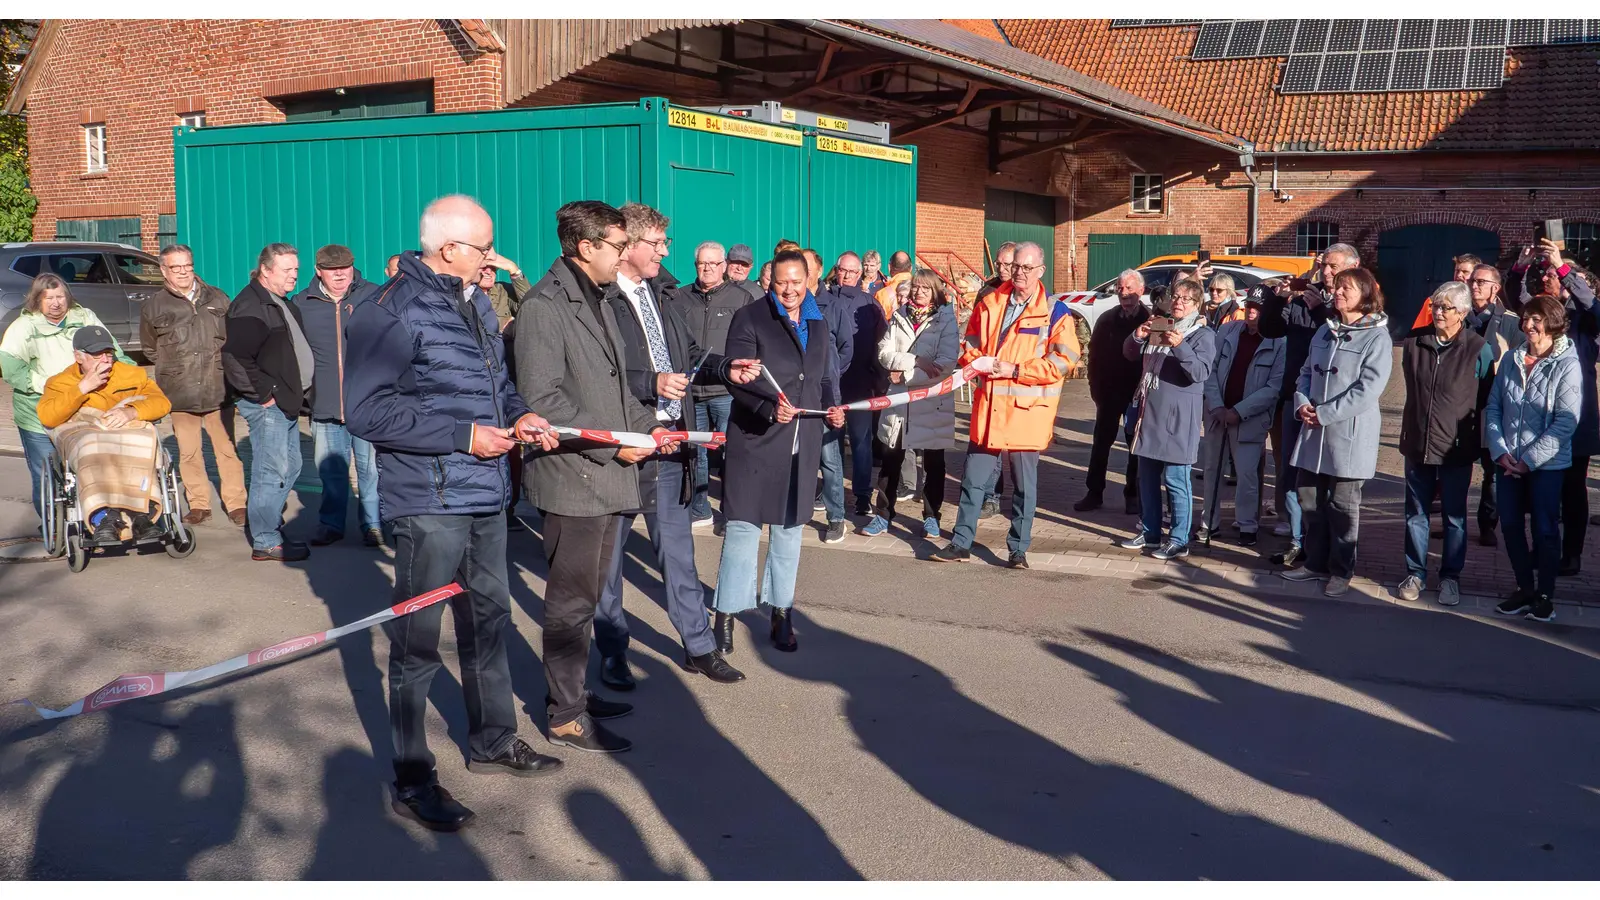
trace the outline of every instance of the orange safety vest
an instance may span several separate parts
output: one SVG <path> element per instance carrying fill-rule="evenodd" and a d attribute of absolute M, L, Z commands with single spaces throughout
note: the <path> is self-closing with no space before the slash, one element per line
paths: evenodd
<path fill-rule="evenodd" d="M 897 285 L 911 280 L 912 273 L 907 272 L 894 275 L 875 295 L 875 299 L 883 314 L 886 322 L 892 320 L 893 315 L 899 304 L 896 294 Z"/>
<path fill-rule="evenodd" d="M 1052 300 L 1040 284 L 1020 317 L 1003 336 L 1000 332 L 1013 287 L 1009 281 L 977 303 L 970 317 L 959 362 L 963 366 L 985 355 L 1017 364 L 1020 370 L 1014 379 L 982 378 L 975 389 L 969 430 L 971 444 L 992 450 L 1043 451 L 1050 445 L 1063 382 L 1077 370 L 1082 358 L 1074 321 L 1065 303 Z"/>

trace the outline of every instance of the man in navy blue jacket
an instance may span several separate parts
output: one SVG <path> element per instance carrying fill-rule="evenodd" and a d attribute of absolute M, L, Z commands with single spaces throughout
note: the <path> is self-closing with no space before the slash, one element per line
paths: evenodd
<path fill-rule="evenodd" d="M 419 253 L 403 253 L 396 275 L 373 299 L 356 307 L 347 327 L 346 424 L 351 434 L 371 442 L 378 452 L 380 512 L 395 549 L 397 602 L 457 582 L 466 590 L 452 600 L 469 726 L 469 770 L 530 776 L 558 768 L 561 761 L 540 755 L 519 738 L 504 635 L 511 613 L 507 573 L 505 516 L 511 490 L 506 454 L 520 439 L 554 450 L 556 439 L 543 418 L 531 412 L 507 376 L 503 346 L 488 297 L 472 283 L 493 248 L 493 228 L 489 215 L 471 198 L 457 195 L 437 199 L 422 213 Z M 441 665 L 438 647 L 444 606 L 437 605 L 384 623 L 390 643 L 389 701 L 396 756 L 396 811 L 434 830 L 455 831 L 474 816 L 439 785 L 425 736 L 424 717 L 431 680 Z"/>
<path fill-rule="evenodd" d="M 837 348 L 842 402 L 848 403 L 880 395 L 887 387 L 887 374 L 878 363 L 878 345 L 888 326 L 874 298 L 858 287 L 863 267 L 857 254 L 846 251 L 836 260 L 837 283 L 814 293 L 833 334 Z M 851 478 L 857 516 L 869 513 L 876 411 L 847 411 L 846 429 L 828 429 L 824 441 L 822 459 L 822 501 L 828 520 L 823 542 L 836 543 L 844 538 L 843 464 L 841 442 L 847 431 L 851 442 Z"/>

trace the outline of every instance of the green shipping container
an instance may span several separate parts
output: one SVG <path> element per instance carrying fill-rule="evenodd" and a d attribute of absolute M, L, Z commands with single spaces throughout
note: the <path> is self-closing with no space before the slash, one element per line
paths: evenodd
<path fill-rule="evenodd" d="M 915 247 L 916 149 L 855 142 L 793 128 L 712 115 L 647 98 L 631 103 L 285 124 L 176 129 L 174 134 L 178 240 L 193 247 L 200 277 L 232 294 L 243 287 L 262 247 L 272 242 L 288 242 L 301 250 L 301 288 L 310 282 L 314 250 L 331 242 L 349 246 L 366 278 L 379 282 L 388 256 L 416 248 L 421 210 L 442 194 L 463 193 L 477 198 L 494 218 L 496 247 L 536 280 L 559 254 L 553 214 L 560 205 L 578 199 L 647 203 L 671 218 L 672 253 L 664 263 L 682 283 L 694 279 L 693 250 L 703 241 L 750 244 L 759 265 L 781 238 L 816 248 L 829 262 L 844 250 L 891 252 Z"/>

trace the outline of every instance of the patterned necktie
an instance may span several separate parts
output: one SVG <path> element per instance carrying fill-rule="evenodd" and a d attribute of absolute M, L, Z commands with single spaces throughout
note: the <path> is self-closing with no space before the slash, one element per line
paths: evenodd
<path fill-rule="evenodd" d="M 672 372 L 673 368 L 664 333 L 646 287 L 641 284 L 635 288 L 641 319 L 655 368 L 658 373 Z M 672 421 L 676 421 L 682 417 L 682 405 L 680 400 L 658 400 L 658 408 L 664 409 Z"/>

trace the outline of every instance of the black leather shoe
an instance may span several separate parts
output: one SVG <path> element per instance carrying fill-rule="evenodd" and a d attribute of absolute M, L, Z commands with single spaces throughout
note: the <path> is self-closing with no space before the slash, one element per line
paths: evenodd
<path fill-rule="evenodd" d="M 1125 498 L 1125 505 L 1124 503 L 1125 514 L 1137 516 L 1141 514 L 1141 505 L 1139 500 L 1130 498 Z"/>
<path fill-rule="evenodd" d="M 121 543 L 120 531 L 122 524 L 122 519 L 119 513 L 113 511 L 107 513 L 93 529 L 92 536 L 95 543 L 102 545 L 112 545 Z"/>
<path fill-rule="evenodd" d="M 792 621 L 791 610 L 775 607 L 772 612 L 771 619 L 771 639 L 775 647 L 782 652 L 795 652 L 797 648 L 797 642 L 795 638 Z"/>
<path fill-rule="evenodd" d="M 338 532 L 324 526 L 319 526 L 309 544 L 316 547 L 327 546 L 342 541 L 344 536 L 342 532 Z"/>
<path fill-rule="evenodd" d="M 1089 494 L 1084 497 L 1074 504 L 1073 510 L 1081 512 L 1092 511 L 1098 509 L 1104 504 L 1101 496 L 1097 494 Z"/>
<path fill-rule="evenodd" d="M 941 562 L 968 562 L 972 556 L 970 550 L 959 548 L 952 543 L 931 555 L 928 559 Z"/>
<path fill-rule="evenodd" d="M 517 737 L 504 754 L 493 759 L 485 760 L 470 759 L 467 764 L 468 770 L 477 774 L 488 774 L 507 773 L 522 777 L 531 777 L 552 772 L 562 767 L 563 761 L 557 758 L 537 753 L 531 746 L 521 739 Z"/>
<path fill-rule="evenodd" d="M 586 714 L 562 727 L 565 733 L 559 733 L 552 727 L 548 738 L 551 743 L 586 752 L 601 753 L 619 753 L 631 749 L 632 742 L 611 732 L 595 722 Z"/>
<path fill-rule="evenodd" d="M 634 690 L 636 686 L 636 681 L 627 662 L 625 657 L 607 657 L 602 659 L 601 680 L 606 686 L 614 690 L 625 692 Z"/>
<path fill-rule="evenodd" d="M 1014 569 L 1030 569 L 1027 557 L 1025 552 L 1015 552 L 1010 555 L 1007 564 L 1008 567 Z"/>
<path fill-rule="evenodd" d="M 1573 577 L 1579 575 L 1581 570 L 1581 560 L 1577 558 L 1562 559 L 1558 572 L 1558 575 L 1562 577 Z"/>
<path fill-rule="evenodd" d="M 731 654 L 734 649 L 734 615 L 716 612 L 713 624 L 713 631 L 718 652 L 723 655 Z"/>
<path fill-rule="evenodd" d="M 1256 546 L 1258 541 L 1258 533 L 1253 531 L 1249 532 L 1240 531 L 1238 538 L 1238 543 L 1242 546 Z"/>
<path fill-rule="evenodd" d="M 392 808 L 401 816 L 415 821 L 432 830 L 446 832 L 456 832 L 474 820 L 476 814 L 454 799 L 447 790 L 437 784 L 433 784 L 399 796 L 392 803 Z"/>
<path fill-rule="evenodd" d="M 597 720 L 606 720 L 620 718 L 631 713 L 634 708 L 632 704 L 618 701 L 611 701 L 593 694 L 590 694 L 586 702 L 586 711 L 590 718 Z"/>
<path fill-rule="evenodd" d="M 131 522 L 132 528 L 133 540 L 140 543 L 161 540 L 165 535 L 164 529 L 147 515 L 134 515 Z"/>
<path fill-rule="evenodd" d="M 719 652 L 714 651 L 700 656 L 686 656 L 682 668 L 688 672 L 702 674 L 717 683 L 730 684 L 745 680 L 745 675 L 727 663 Z"/>
<path fill-rule="evenodd" d="M 1479 525 L 1479 544 L 1486 547 L 1496 547 L 1498 543 L 1497 533 L 1494 526 L 1487 526 Z"/>

